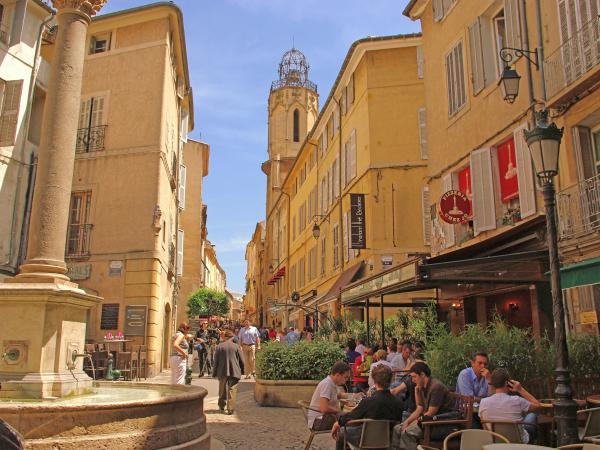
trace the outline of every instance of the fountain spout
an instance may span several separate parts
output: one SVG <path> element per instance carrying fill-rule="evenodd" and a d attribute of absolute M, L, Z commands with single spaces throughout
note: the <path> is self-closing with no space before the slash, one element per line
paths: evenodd
<path fill-rule="evenodd" d="M 95 369 L 93 364 L 92 355 L 88 353 L 79 354 L 74 350 L 71 356 L 72 361 L 67 364 L 69 370 L 74 370 L 76 361 L 79 358 L 87 359 L 89 361 L 92 371 L 92 377 L 95 382 L 96 380 Z"/>

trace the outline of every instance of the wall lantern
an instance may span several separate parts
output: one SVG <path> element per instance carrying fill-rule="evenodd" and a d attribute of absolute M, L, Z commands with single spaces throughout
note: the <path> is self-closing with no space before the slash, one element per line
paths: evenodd
<path fill-rule="evenodd" d="M 558 174 L 559 154 L 560 145 L 563 134 L 563 128 L 558 128 L 555 123 L 548 123 L 548 110 L 536 111 L 536 127 L 530 131 L 524 130 L 525 138 L 531 154 L 536 173 L 542 183 L 545 184 L 551 182 L 552 178 Z"/>

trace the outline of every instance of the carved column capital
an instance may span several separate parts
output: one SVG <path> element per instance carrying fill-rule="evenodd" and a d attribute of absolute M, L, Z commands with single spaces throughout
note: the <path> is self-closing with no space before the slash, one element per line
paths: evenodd
<path fill-rule="evenodd" d="M 52 3 L 55 9 L 59 10 L 66 8 L 71 8 L 82 12 L 86 14 L 91 17 L 101 10 L 108 0 L 52 0 Z"/>

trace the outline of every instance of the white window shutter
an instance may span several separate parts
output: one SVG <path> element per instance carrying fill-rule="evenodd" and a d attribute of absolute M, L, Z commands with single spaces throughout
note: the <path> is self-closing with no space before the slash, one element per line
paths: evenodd
<path fill-rule="evenodd" d="M 186 184 L 186 170 L 187 172 L 186 166 L 182 165 L 180 165 L 179 178 L 179 208 L 181 209 L 185 209 L 185 204 Z"/>
<path fill-rule="evenodd" d="M 506 35 L 507 39 L 506 46 L 513 48 L 522 48 L 520 19 L 519 6 L 520 0 L 504 0 L 504 13 L 506 28 Z"/>
<path fill-rule="evenodd" d="M 419 132 L 421 159 L 428 159 L 428 153 L 426 131 L 426 112 L 425 108 L 419 108 L 418 112 Z"/>
<path fill-rule="evenodd" d="M 96 127 L 104 124 L 103 120 L 105 104 L 105 97 L 96 97 L 92 99 L 93 103 L 92 114 L 91 126 Z"/>
<path fill-rule="evenodd" d="M 348 106 L 352 105 L 354 102 L 355 96 L 354 75 L 355 74 L 352 74 L 349 81 L 346 90 L 347 88 L 347 102 Z"/>
<path fill-rule="evenodd" d="M 416 48 L 417 70 L 417 74 L 419 79 L 423 79 L 424 77 L 424 57 L 423 50 L 422 46 L 417 46 Z"/>
<path fill-rule="evenodd" d="M 455 245 L 455 232 L 454 225 L 442 221 L 442 225 L 445 239 L 445 248 Z M 442 180 L 443 186 L 443 193 L 447 192 L 453 189 L 453 178 L 451 173 L 445 174 Z"/>
<path fill-rule="evenodd" d="M 183 270 L 183 266 L 184 244 L 184 230 L 178 230 L 177 235 L 177 248 L 176 271 L 176 276 L 182 276 Z"/>
<path fill-rule="evenodd" d="M 430 199 L 429 186 L 422 187 L 422 213 L 423 229 L 424 243 L 429 245 L 431 240 L 431 218 L 430 203 Z"/>
<path fill-rule="evenodd" d="M 356 131 L 354 128 L 351 133 L 350 144 L 350 179 L 354 179 L 357 174 L 357 148 L 356 135 Z"/>
<path fill-rule="evenodd" d="M 485 86 L 485 75 L 484 68 L 483 49 L 481 31 L 481 17 L 478 17 L 469 27 L 470 58 L 471 60 L 471 71 L 473 91 L 474 95 L 478 94 Z"/>
<path fill-rule="evenodd" d="M 341 171 L 342 189 L 347 186 L 347 166 L 346 168 L 348 157 L 347 159 L 347 154 L 348 142 L 347 142 L 343 144 L 342 154 L 342 158 L 340 166 L 341 167 Z"/>
<path fill-rule="evenodd" d="M 5 84 L 4 94 L 2 100 L 2 107 L 0 119 L 0 145 L 4 145 L 7 146 L 15 144 L 19 112 L 19 108 L 21 101 L 21 96 L 23 80 L 16 80 L 12 81 L 6 81 Z"/>
<path fill-rule="evenodd" d="M 471 170 L 473 215 L 474 229 L 476 234 L 488 230 L 496 229 L 496 217 L 494 191 L 490 148 L 482 148 L 471 153 L 470 164 Z"/>
<path fill-rule="evenodd" d="M 189 115 L 187 111 L 183 109 L 181 109 L 181 125 L 180 136 L 180 140 L 184 142 L 187 142 L 188 135 L 189 119 Z"/>
<path fill-rule="evenodd" d="M 343 220 L 342 224 L 343 230 L 343 246 L 344 260 L 349 262 L 350 250 L 350 239 L 349 241 L 350 236 L 348 224 L 348 218 L 349 220 L 348 212 L 343 213 Z"/>
<path fill-rule="evenodd" d="M 515 155 L 518 181 L 519 199 L 522 219 L 537 213 L 536 202 L 536 193 L 533 167 L 530 153 L 524 137 L 524 130 L 528 128 L 526 124 L 514 130 Z"/>

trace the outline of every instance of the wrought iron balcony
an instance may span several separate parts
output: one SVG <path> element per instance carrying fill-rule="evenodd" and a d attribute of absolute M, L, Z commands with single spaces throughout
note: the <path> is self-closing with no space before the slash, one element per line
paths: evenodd
<path fill-rule="evenodd" d="M 76 148 L 76 153 L 88 153 L 88 152 L 104 150 L 105 146 L 105 133 L 107 126 L 102 124 L 101 126 L 91 127 L 78 129 L 77 133 Z"/>
<path fill-rule="evenodd" d="M 66 256 L 73 258 L 89 256 L 90 252 L 89 246 L 91 230 L 93 226 L 92 224 L 70 224 L 68 230 Z"/>
<path fill-rule="evenodd" d="M 313 82 L 309 80 L 303 80 L 299 79 L 295 80 L 291 79 L 278 79 L 280 80 L 273 81 L 271 87 L 271 91 L 273 91 L 285 87 L 304 87 L 313 91 L 317 93 L 317 85 Z"/>
<path fill-rule="evenodd" d="M 559 234 L 559 239 L 564 240 L 576 238 L 595 230 L 600 230 L 600 174 L 560 191 L 557 195 L 557 206 Z"/>
<path fill-rule="evenodd" d="M 547 56 L 544 62 L 544 72 L 546 84 L 547 98 L 551 98 L 557 94 L 563 89 L 583 77 L 593 69 L 600 64 L 600 18 L 597 16 L 579 29 L 576 33 L 553 52 Z"/>

